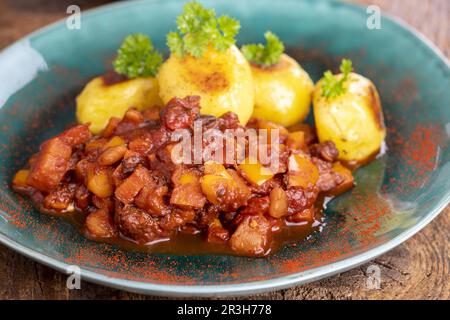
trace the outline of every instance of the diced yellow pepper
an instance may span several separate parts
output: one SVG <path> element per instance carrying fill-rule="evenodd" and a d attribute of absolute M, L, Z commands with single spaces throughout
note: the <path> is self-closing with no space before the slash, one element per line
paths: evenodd
<path fill-rule="evenodd" d="M 241 201 L 246 200 L 250 194 L 250 190 L 245 183 L 234 170 L 230 169 L 227 170 L 222 164 L 211 162 L 205 162 L 205 175 L 200 179 L 202 191 L 210 202 L 214 204 L 220 204 L 224 197 L 228 195 Z"/>
<path fill-rule="evenodd" d="M 316 184 L 319 178 L 319 172 L 317 166 L 308 159 L 305 155 L 298 154 L 294 154 L 289 157 L 288 165 L 289 181 L 289 187 L 296 186 L 304 188 L 307 188 Z"/>
<path fill-rule="evenodd" d="M 221 189 L 224 195 L 230 183 L 230 180 L 221 176 L 213 175 L 206 175 L 201 178 L 201 187 L 203 193 L 209 201 L 216 205 L 220 203 Z"/>
<path fill-rule="evenodd" d="M 26 187 L 27 185 L 27 183 L 26 183 L 30 170 L 22 169 L 23 170 L 19 170 L 15 175 L 13 179 L 13 185 L 17 187 Z"/>
<path fill-rule="evenodd" d="M 251 196 L 251 192 L 249 188 L 244 181 L 235 170 L 231 169 L 226 169 L 227 172 L 231 177 L 234 183 L 235 187 L 234 191 L 235 193 L 239 193 L 241 198 L 246 199 L 250 197 Z"/>
<path fill-rule="evenodd" d="M 231 178 L 230 177 L 225 168 L 223 165 L 212 161 L 207 161 L 209 162 L 205 162 L 204 167 L 204 171 L 205 175 L 210 175 L 208 174 L 217 175 L 227 178 Z"/>
<path fill-rule="evenodd" d="M 259 186 L 263 184 L 267 181 L 273 178 L 274 174 L 270 169 L 260 164 L 257 160 L 246 158 L 244 162 L 239 165 L 239 169 L 241 174 L 250 182 L 254 184 Z"/>
<path fill-rule="evenodd" d="M 298 131 L 290 133 L 289 134 L 286 141 L 286 145 L 290 148 L 300 150 L 298 149 L 304 150 L 306 149 L 305 134 L 303 131 Z"/>
<path fill-rule="evenodd" d="M 179 183 L 182 184 L 187 184 L 194 183 L 198 182 L 199 179 L 197 175 L 191 172 L 187 172 L 183 174 L 182 174 L 180 178 L 179 179 Z"/>
<path fill-rule="evenodd" d="M 103 148 L 105 149 L 110 147 L 114 147 L 122 145 L 123 145 L 127 142 L 124 139 L 118 136 L 114 136 L 105 144 Z"/>

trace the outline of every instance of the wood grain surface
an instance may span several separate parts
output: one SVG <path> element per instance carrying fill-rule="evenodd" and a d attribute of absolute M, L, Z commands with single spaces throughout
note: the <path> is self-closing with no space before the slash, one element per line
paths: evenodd
<path fill-rule="evenodd" d="M 450 217 L 450 206 L 437 218 L 424 229 L 402 245 L 367 264 L 355 269 L 321 281 L 297 287 L 238 299 L 396 299 L 450 299 L 450 283 L 449 279 L 450 259 L 449 237 Z M 154 299 L 158 297 L 138 295 L 85 282 L 80 290 L 67 290 L 66 285 L 66 276 L 20 255 L 0 245 L 0 299 Z M 106 0 L 85 1 L 81 0 L 1 0 L 0 5 L 0 49 L 32 31 L 64 17 L 68 4 L 78 4 L 82 10 L 110 2 Z M 351 0 L 364 5 L 374 4 L 379 6 L 382 10 L 401 18 L 419 30 L 431 40 L 449 57 L 450 53 L 450 0 Z M 377 289 L 366 289 L 367 268 L 375 263 L 381 270 L 381 287 Z"/>

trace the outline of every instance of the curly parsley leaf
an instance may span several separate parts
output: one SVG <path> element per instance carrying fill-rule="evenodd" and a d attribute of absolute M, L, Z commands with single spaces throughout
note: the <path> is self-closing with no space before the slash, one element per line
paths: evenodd
<path fill-rule="evenodd" d="M 266 41 L 266 45 L 260 44 L 262 43 L 254 44 L 244 45 L 241 50 L 247 60 L 264 67 L 268 67 L 278 63 L 280 59 L 281 55 L 284 51 L 284 45 L 280 40 L 273 32 L 267 31 L 264 35 Z"/>
<path fill-rule="evenodd" d="M 131 34 L 126 37 L 118 51 L 117 56 L 113 63 L 114 68 L 117 73 L 124 75 L 131 79 L 131 78 L 151 76 L 155 76 L 163 60 L 162 56 L 153 46 L 151 39 L 147 36 L 143 34 Z"/>
<path fill-rule="evenodd" d="M 353 71 L 352 62 L 347 59 L 343 59 L 341 64 L 340 69 L 342 76 L 339 77 L 335 75 L 333 75 L 331 71 L 325 71 L 324 75 L 322 87 L 322 96 L 326 98 L 333 98 L 338 96 L 344 93 L 345 91 L 344 85 L 349 78 L 350 73 Z"/>
<path fill-rule="evenodd" d="M 214 9 L 206 9 L 199 2 L 193 1 L 185 4 L 183 9 L 183 13 L 178 16 L 176 20 L 178 29 L 178 32 L 170 32 L 167 36 L 167 44 L 171 52 L 181 57 L 187 54 L 189 54 L 197 58 L 202 56 L 207 49 L 208 45 L 212 45 L 215 49 L 222 52 L 226 50 L 236 42 L 235 37 L 239 31 L 240 27 L 240 23 L 236 20 L 224 15 L 217 18 Z"/>

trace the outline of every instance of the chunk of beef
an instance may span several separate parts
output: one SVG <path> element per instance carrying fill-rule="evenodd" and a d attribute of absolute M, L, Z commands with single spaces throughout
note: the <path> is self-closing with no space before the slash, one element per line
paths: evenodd
<path fill-rule="evenodd" d="M 74 200 L 77 208 L 81 210 L 85 210 L 88 206 L 90 202 L 90 193 L 86 186 L 82 184 L 78 185 L 75 191 Z"/>
<path fill-rule="evenodd" d="M 194 208 L 198 209 L 203 207 L 206 202 L 206 198 L 202 192 L 200 181 L 200 172 L 196 170 L 192 169 L 188 169 L 182 166 L 177 166 L 177 168 L 174 172 L 172 176 L 172 181 L 174 185 L 170 200 L 171 204 L 184 208 Z"/>
<path fill-rule="evenodd" d="M 228 241 L 230 237 L 230 234 L 228 230 L 223 227 L 219 219 L 215 218 L 213 221 L 208 227 L 207 232 L 207 242 L 214 243 L 224 243 Z"/>
<path fill-rule="evenodd" d="M 92 134 L 89 129 L 89 126 L 85 124 L 81 125 L 78 125 L 71 128 L 65 131 L 59 135 L 60 139 L 67 144 L 72 147 L 75 147 L 81 144 L 85 143 L 92 138 Z"/>
<path fill-rule="evenodd" d="M 55 189 L 50 192 L 44 199 L 44 208 L 60 211 L 66 210 L 73 202 L 74 197 L 76 188 L 76 184 L 62 184 Z"/>
<path fill-rule="evenodd" d="M 160 224 L 162 229 L 171 232 L 178 231 L 178 228 L 194 221 L 196 215 L 194 211 L 190 209 L 186 209 L 182 210 L 181 209 L 173 208 L 170 213 L 164 216 L 161 220 Z"/>
<path fill-rule="evenodd" d="M 119 185 L 115 191 L 115 197 L 123 203 L 125 204 L 129 204 L 133 202 L 135 197 L 141 190 L 146 184 L 150 184 L 153 181 L 149 170 L 142 166 L 138 166 L 131 176 L 130 176 Z"/>
<path fill-rule="evenodd" d="M 255 197 L 250 199 L 245 207 L 242 208 L 235 217 L 232 222 L 231 227 L 235 228 L 241 224 L 244 220 L 246 216 L 251 215 L 253 216 L 258 215 L 265 215 L 268 213 L 270 205 L 270 200 L 268 196 L 263 197 Z"/>
<path fill-rule="evenodd" d="M 220 210 L 219 206 L 209 204 L 203 208 L 201 209 L 203 210 L 198 211 L 197 218 L 197 223 L 198 227 L 202 229 L 206 229 L 209 225 L 213 223 L 214 220 L 219 218 L 219 214 Z"/>
<path fill-rule="evenodd" d="M 286 218 L 287 221 L 293 223 L 302 223 L 306 222 L 311 223 L 313 222 L 314 218 L 315 209 L 312 207 L 306 209 L 302 211 L 299 211 L 291 215 Z"/>
<path fill-rule="evenodd" d="M 344 181 L 343 177 L 338 173 L 334 171 L 331 163 L 325 161 L 318 158 L 313 157 L 312 160 L 317 167 L 319 171 L 319 178 L 316 185 L 320 192 L 328 193 Z"/>
<path fill-rule="evenodd" d="M 162 121 L 165 127 L 170 130 L 174 130 L 178 129 L 189 128 L 192 126 L 195 119 L 199 113 L 200 107 L 200 97 L 196 96 L 189 96 L 183 99 L 178 98 L 174 98 L 168 102 L 167 106 L 163 111 L 162 117 Z"/>
<path fill-rule="evenodd" d="M 333 141 L 327 141 L 325 142 L 311 145 L 310 147 L 310 151 L 313 156 L 318 157 L 325 161 L 330 162 L 335 162 L 339 156 L 339 152 L 336 147 Z"/>
<path fill-rule="evenodd" d="M 158 186 L 155 184 L 150 184 L 145 186 L 139 193 L 135 199 L 135 204 L 140 208 L 147 211 L 148 213 L 154 217 L 162 216 L 168 214 L 170 210 L 168 205 L 165 202 L 164 198 L 168 193 L 168 186 Z"/>
<path fill-rule="evenodd" d="M 354 178 L 352 173 L 351 170 L 345 167 L 344 167 L 341 163 L 337 162 L 333 164 L 333 172 L 339 174 L 343 181 L 341 183 L 327 193 L 330 195 L 336 196 L 345 192 L 353 188 L 354 184 Z"/>
<path fill-rule="evenodd" d="M 113 197 L 101 198 L 94 195 L 92 198 L 92 201 L 93 205 L 99 209 L 101 209 L 111 213 L 114 209 L 114 200 L 111 198 Z"/>
<path fill-rule="evenodd" d="M 30 172 L 27 179 L 27 184 L 43 192 L 49 192 L 58 186 L 61 181 L 68 170 L 71 157 L 72 150 L 70 146 L 60 138 L 56 137 L 49 140 L 42 144 L 41 149 L 35 163 L 31 168 Z"/>
<path fill-rule="evenodd" d="M 270 204 L 270 200 L 268 196 L 264 197 L 257 198 L 259 197 L 257 197 L 251 198 L 248 202 L 247 206 L 246 206 L 239 212 L 243 215 L 251 215 L 264 214 L 268 213 L 269 208 Z"/>
<path fill-rule="evenodd" d="M 286 194 L 288 205 L 288 215 L 291 215 L 309 208 L 312 207 L 317 198 L 318 194 L 318 190 L 316 188 L 304 189 L 300 187 L 291 187 L 286 190 Z"/>
<path fill-rule="evenodd" d="M 120 232 L 125 236 L 130 238 L 139 243 L 145 244 L 161 238 L 168 237 L 170 233 L 162 229 L 159 224 L 157 219 L 154 218 L 143 210 L 130 205 L 120 206 L 122 205 L 116 205 L 115 216 L 115 220 Z"/>
<path fill-rule="evenodd" d="M 242 128 L 242 126 L 239 121 L 238 115 L 232 112 L 226 112 L 226 113 L 219 117 L 218 120 L 219 125 L 219 129 L 223 131 L 227 129 L 233 129 Z"/>
<path fill-rule="evenodd" d="M 146 161 L 146 157 L 143 156 L 138 152 L 130 150 L 127 150 L 123 157 L 121 171 L 123 175 L 127 175 L 133 172 L 138 165 L 145 165 Z"/>

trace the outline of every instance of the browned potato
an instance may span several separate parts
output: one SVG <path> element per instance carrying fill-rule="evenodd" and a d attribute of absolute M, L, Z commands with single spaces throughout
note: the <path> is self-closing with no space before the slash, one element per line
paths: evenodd
<path fill-rule="evenodd" d="M 345 85 L 345 92 L 337 97 L 331 98 L 326 98 L 321 95 L 323 80 L 318 82 L 314 93 L 314 112 L 315 122 L 320 142 L 333 141 L 339 151 L 339 159 L 348 162 L 363 162 L 369 157 L 375 154 L 381 147 L 386 136 L 386 132 L 380 99 L 377 91 L 373 83 L 368 79 L 355 73 L 351 73 L 348 80 Z"/>

